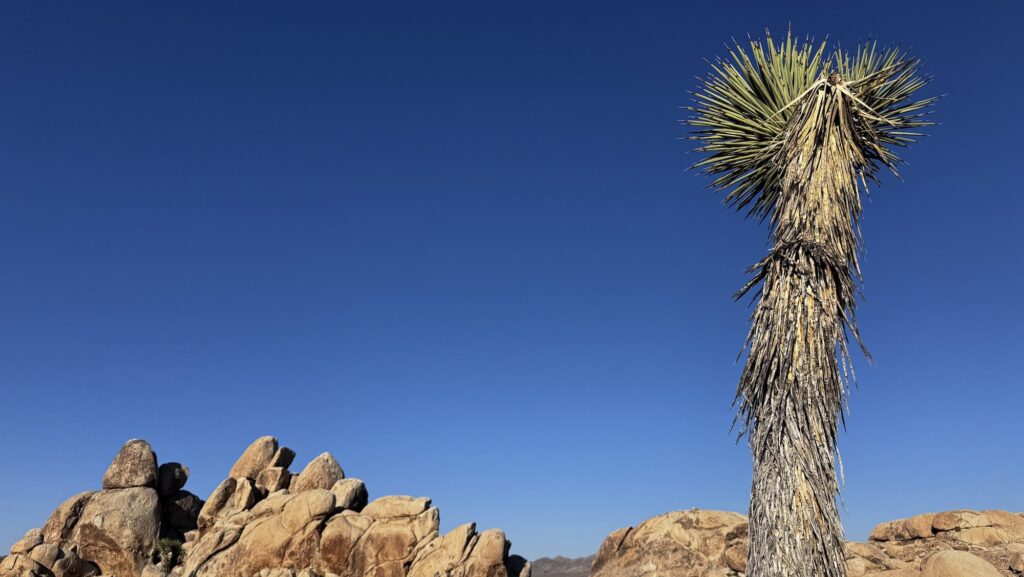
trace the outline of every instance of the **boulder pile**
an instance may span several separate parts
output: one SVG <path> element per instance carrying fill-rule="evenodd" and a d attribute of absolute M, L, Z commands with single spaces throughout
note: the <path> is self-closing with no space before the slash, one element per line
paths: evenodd
<path fill-rule="evenodd" d="M 872 532 L 867 543 L 849 542 L 846 546 L 848 577 L 1018 577 L 1024 574 L 1024 514 L 993 510 L 985 511 L 959 510 L 940 513 L 930 513 L 880 524 Z M 693 509 L 665 514 L 648 520 L 635 527 L 623 528 L 613 532 L 605 539 L 592 563 L 590 577 L 742 577 L 746 569 L 747 553 L 747 518 L 737 513 Z"/>
<path fill-rule="evenodd" d="M 157 464 L 156 456 L 147 442 L 134 439 L 123 446 L 103 477 L 102 490 L 77 494 L 60 505 L 42 528 L 29 531 L 0 563 L 0 577 L 265 577 L 530 577 L 530 563 L 509 553 L 510 544 L 501 530 L 477 531 L 473 523 L 461 525 L 443 536 L 439 534 L 439 512 L 426 497 L 388 496 L 370 501 L 363 481 L 347 478 L 337 460 L 327 452 L 315 457 L 298 475 L 288 471 L 296 454 L 272 437 L 262 437 L 251 444 L 205 502 L 183 489 L 190 472 L 180 463 Z"/>

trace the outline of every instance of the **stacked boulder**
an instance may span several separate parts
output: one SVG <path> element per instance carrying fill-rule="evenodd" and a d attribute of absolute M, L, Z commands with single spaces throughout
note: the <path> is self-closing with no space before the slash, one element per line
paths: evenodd
<path fill-rule="evenodd" d="M 848 577 L 1019 577 L 1024 575 L 1024 514 L 993 510 L 987 511 L 960 510 L 941 513 L 931 513 L 880 524 L 872 532 L 867 543 L 849 542 L 846 546 Z M 693 509 L 670 513 L 653 518 L 637 526 L 617 530 L 607 537 L 593 561 L 590 577 L 676 577 L 684 575 L 698 575 L 704 577 L 741 577 L 746 570 L 748 538 L 746 517 L 737 513 Z"/>
<path fill-rule="evenodd" d="M 162 536 L 180 536 L 194 528 L 202 500 L 182 489 L 188 476 L 188 469 L 174 462 L 158 468 L 156 456 L 147 441 L 131 440 L 123 446 L 108 468 L 103 478 L 101 491 L 88 491 L 69 498 L 54 511 L 42 528 L 29 531 L 11 550 L 11 554 L 0 563 L 0 576 L 65 577 L 88 577 L 101 574 L 127 577 L 140 575 L 150 563 L 158 539 Z"/>
<path fill-rule="evenodd" d="M 248 447 L 232 468 L 227 479 L 215 489 L 198 515 L 198 528 L 186 534 L 186 562 L 180 572 L 186 577 L 529 577 L 529 564 L 519 557 L 509 555 L 509 544 L 501 530 L 477 532 L 473 524 L 462 525 L 443 536 L 439 535 L 439 512 L 426 497 L 388 496 L 369 502 L 366 487 L 361 480 L 347 478 L 337 460 L 327 452 L 317 456 L 297 475 L 288 471 L 295 454 L 271 437 L 262 437 Z"/>

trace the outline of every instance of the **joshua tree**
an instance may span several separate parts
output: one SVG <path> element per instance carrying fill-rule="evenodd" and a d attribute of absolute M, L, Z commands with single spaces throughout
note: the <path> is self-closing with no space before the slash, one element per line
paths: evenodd
<path fill-rule="evenodd" d="M 860 343 L 854 312 L 861 278 L 859 265 L 861 196 L 883 166 L 895 171 L 899 160 L 893 149 L 913 143 L 934 99 L 913 100 L 914 93 L 928 82 L 919 73 L 919 62 L 902 50 L 865 44 L 854 52 L 826 52 L 825 44 L 796 41 L 788 34 L 784 43 L 750 41 L 749 52 L 737 43 L 727 58 L 711 63 L 712 72 L 696 93 L 690 123 L 705 157 L 694 166 L 715 177 L 711 187 L 727 192 L 725 203 L 771 225 L 771 246 L 768 255 L 749 269 L 753 277 L 737 294 L 737 299 L 755 289 L 756 304 L 745 346 L 747 356 L 734 401 L 741 435 L 748 436 L 754 468 L 750 509 L 750 542 L 747 573 L 750 577 L 845 577 L 843 530 L 838 512 L 837 435 L 852 374 L 848 338 Z"/>

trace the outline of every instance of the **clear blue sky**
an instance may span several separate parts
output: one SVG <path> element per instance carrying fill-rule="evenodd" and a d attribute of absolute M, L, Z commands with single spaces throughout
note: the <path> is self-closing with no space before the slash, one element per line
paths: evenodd
<path fill-rule="evenodd" d="M 1024 510 L 1022 327 L 1021 61 L 1021 3 L 1005 1 L 939 8 L 935 3 L 763 3 L 726 7 L 712 3 L 419 3 L 373 7 L 364 3 L 10 2 L 0 10 L 0 376 L 2 380 L 0 544 L 4 548 L 71 494 L 96 486 L 119 444 L 134 436 L 150 439 L 162 460 L 181 460 L 193 468 L 189 488 L 205 498 L 252 438 L 271 433 L 299 452 L 297 467 L 327 449 L 376 496 L 399 493 L 432 496 L 446 529 L 470 520 L 505 529 L 516 551 L 527 556 L 592 554 L 609 531 L 670 510 L 694 507 L 746 510 L 750 457 L 728 431 L 748 308 L 729 299 L 765 251 L 766 229 L 726 210 L 689 165 L 680 105 L 728 38 L 787 28 L 851 45 L 870 36 L 911 46 L 936 78 L 929 93 L 944 93 L 932 136 L 906 154 L 905 183 L 888 177 L 866 210 L 866 296 L 860 325 L 878 364 L 861 363 L 844 450 L 848 534 L 861 539 L 879 521 L 927 511 L 964 507 Z"/>

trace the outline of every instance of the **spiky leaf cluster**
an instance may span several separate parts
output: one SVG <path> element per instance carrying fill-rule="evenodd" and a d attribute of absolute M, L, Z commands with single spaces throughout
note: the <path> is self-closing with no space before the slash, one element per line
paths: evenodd
<path fill-rule="evenodd" d="M 688 108 L 694 115 L 687 123 L 696 128 L 689 138 L 702 143 L 696 150 L 707 155 L 693 166 L 714 177 L 711 187 L 727 192 L 726 203 L 759 219 L 770 217 L 778 196 L 781 174 L 777 157 L 784 143 L 786 127 L 799 99 L 834 73 L 839 76 L 856 105 L 856 130 L 862 137 L 862 154 L 867 163 L 860 168 L 861 182 L 874 179 L 880 165 L 895 170 L 899 160 L 892 148 L 906 146 L 921 134 L 916 130 L 931 123 L 926 120 L 927 109 L 937 98 L 911 99 L 929 80 L 920 74 L 920 59 L 910 58 L 906 51 L 894 47 L 880 48 L 876 41 L 861 45 L 853 54 L 836 49 L 828 56 L 825 42 L 799 41 L 790 33 L 779 44 L 766 32 L 765 41 L 750 39 L 748 49 L 736 42 L 728 51 L 729 56 L 710 63 L 712 71 L 694 94 L 695 104 Z"/>

